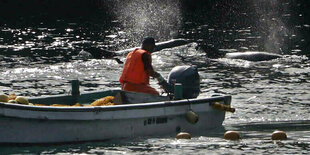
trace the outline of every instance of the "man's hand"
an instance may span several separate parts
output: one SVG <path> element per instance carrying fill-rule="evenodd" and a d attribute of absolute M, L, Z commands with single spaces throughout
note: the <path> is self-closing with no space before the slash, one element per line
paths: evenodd
<path fill-rule="evenodd" d="M 156 78 L 158 81 L 160 83 L 166 80 L 162 77 L 162 75 L 156 72 L 158 75 Z"/>
<path fill-rule="evenodd" d="M 151 76 L 155 78 L 159 78 L 157 77 L 161 76 L 158 72 L 154 71 L 153 71 Z"/>

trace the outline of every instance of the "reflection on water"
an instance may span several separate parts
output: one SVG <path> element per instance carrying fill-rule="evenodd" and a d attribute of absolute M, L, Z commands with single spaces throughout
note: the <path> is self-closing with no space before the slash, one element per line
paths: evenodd
<path fill-rule="evenodd" d="M 173 67 L 177 65 L 194 65 L 198 66 L 201 79 L 201 91 L 200 98 L 218 94 L 233 95 L 232 105 L 237 109 L 234 114 L 228 113 L 224 122 L 224 129 L 209 131 L 196 136 L 190 140 L 176 140 L 172 134 L 166 137 L 147 137 L 92 143 L 23 147 L 0 147 L 1 152 L 21 154 L 63 154 L 67 153 L 88 154 L 122 154 L 126 153 L 141 154 L 153 153 L 160 154 L 188 154 L 193 153 L 202 154 L 206 152 L 216 154 L 270 154 L 306 154 L 310 152 L 309 141 L 310 74 L 309 49 L 309 27 L 307 12 L 307 1 L 291 1 L 267 0 L 235 2 L 223 1 L 154 1 L 115 1 L 107 0 L 99 4 L 114 11 L 95 10 L 86 14 L 91 16 L 74 18 L 58 16 L 37 20 L 41 17 L 16 18 L 22 24 L 14 24 L 11 20 L 0 21 L 0 92 L 28 96 L 39 96 L 59 94 L 69 94 L 70 88 L 70 80 L 78 78 L 81 82 L 81 92 L 121 87 L 118 81 L 122 66 L 113 59 L 100 59 L 78 60 L 74 57 L 82 50 L 100 52 L 107 50 L 113 51 L 131 47 L 139 46 L 141 38 L 145 35 L 154 35 L 159 42 L 176 37 L 197 40 L 194 43 L 179 47 L 162 50 L 153 54 L 153 65 L 166 78 Z M 282 54 L 283 58 L 268 61 L 254 62 L 222 58 L 216 59 L 208 59 L 208 53 L 195 49 L 202 44 L 223 51 L 233 52 L 240 51 L 264 51 Z M 240 130 L 243 140 L 235 142 L 226 141 L 222 137 L 226 130 Z M 289 137 L 288 141 L 274 142 L 270 140 L 270 134 L 277 129 L 285 130 Z M 150 84 L 157 89 L 160 88 L 153 79 Z M 119 58 L 124 61 L 125 57 Z"/>
<path fill-rule="evenodd" d="M 0 147 L 2 153 L 9 154 L 13 153 L 18 154 L 32 153 L 33 154 L 101 154 L 163 154 L 205 154 L 206 152 L 209 154 L 287 154 L 308 154 L 310 150 L 309 136 L 310 132 L 306 129 L 310 127 L 309 121 L 298 121 L 294 122 L 275 122 L 257 123 L 234 125 L 226 125 L 224 129 L 218 129 L 209 131 L 200 135 L 196 136 L 189 140 L 180 139 L 178 140 L 171 136 L 165 137 L 139 137 L 124 139 L 111 140 L 103 142 L 97 142 L 77 144 L 55 145 L 37 146 L 39 145 L 29 146 L 9 147 Z M 280 128 L 285 130 L 289 140 L 281 141 L 271 141 L 271 133 L 275 130 Z M 238 141 L 229 141 L 222 138 L 224 133 L 227 130 L 236 130 L 240 131 L 242 139 Z"/>

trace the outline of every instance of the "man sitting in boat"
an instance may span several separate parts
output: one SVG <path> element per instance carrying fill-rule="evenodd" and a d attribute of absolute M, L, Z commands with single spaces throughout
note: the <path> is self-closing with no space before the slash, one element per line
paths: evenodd
<path fill-rule="evenodd" d="M 150 94 L 159 95 L 158 91 L 157 91 L 149 85 L 149 80 L 150 76 L 155 78 L 159 80 L 160 82 L 164 80 L 160 74 L 155 71 L 154 70 L 152 64 L 152 59 L 151 54 L 154 50 L 155 46 L 155 42 L 154 38 L 148 37 L 143 40 L 141 49 L 136 49 L 128 54 L 126 58 L 126 59 L 120 79 L 122 90 L 135 92 L 146 93 Z"/>

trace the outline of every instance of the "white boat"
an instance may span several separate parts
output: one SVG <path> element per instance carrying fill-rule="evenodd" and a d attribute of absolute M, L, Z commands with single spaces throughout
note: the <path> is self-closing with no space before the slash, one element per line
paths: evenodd
<path fill-rule="evenodd" d="M 229 106 L 231 101 L 231 96 L 220 96 L 211 98 L 195 99 L 173 100 L 146 103 L 128 104 L 109 106 L 87 107 L 63 107 L 41 106 L 34 106 L 8 103 L 0 102 L 0 143 L 55 143 L 76 142 L 105 140 L 119 138 L 125 138 L 139 136 L 149 136 L 170 135 L 174 136 L 180 131 L 192 133 L 202 132 L 214 128 L 220 127 L 225 117 L 225 111 L 217 110 L 212 107 L 213 103 L 222 104 Z M 73 95 L 62 95 L 47 97 L 42 97 L 30 98 L 29 101 L 33 103 L 46 104 L 73 104 L 77 102 L 84 104 L 88 104 L 96 99 L 106 96 L 115 95 L 121 90 L 111 90 L 107 91 L 100 91 L 82 94 L 77 96 Z M 187 121 L 185 116 L 188 111 L 194 111 L 199 117 L 198 122 L 193 124 Z"/>
<path fill-rule="evenodd" d="M 234 111 L 234 109 L 230 108 L 231 96 L 219 96 L 207 98 L 196 98 L 199 94 L 200 89 L 199 76 L 196 66 L 177 66 L 170 71 L 168 84 L 164 79 L 161 84 L 165 89 L 168 94 L 173 93 L 173 100 L 170 95 L 164 96 L 156 96 L 142 93 L 128 92 L 118 90 L 98 91 L 79 94 L 79 84 L 78 80 L 72 80 L 72 95 L 59 95 L 55 96 L 30 98 L 29 100 L 32 104 L 28 105 L 0 102 L 0 143 L 60 143 L 73 142 L 94 141 L 141 136 L 151 136 L 170 135 L 174 136 L 180 132 L 199 133 L 214 128 L 221 127 L 225 117 L 225 111 Z M 113 102 L 117 105 L 101 106 L 82 106 L 78 107 L 72 106 L 63 107 L 45 106 L 54 104 L 63 105 L 73 105 L 77 103 L 84 105 L 88 105 L 98 99 L 110 96 L 114 96 Z"/>

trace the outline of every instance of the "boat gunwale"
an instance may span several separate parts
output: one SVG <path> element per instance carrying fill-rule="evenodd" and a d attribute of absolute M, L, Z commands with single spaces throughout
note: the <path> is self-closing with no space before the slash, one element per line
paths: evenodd
<path fill-rule="evenodd" d="M 180 106 L 194 104 L 204 104 L 210 102 L 215 102 L 224 101 L 225 104 L 231 101 L 231 96 L 219 96 L 215 97 L 205 98 L 195 99 L 191 99 L 175 100 L 169 101 L 153 102 L 149 103 L 127 104 L 121 105 L 105 106 L 83 107 L 63 107 L 41 106 L 35 106 L 18 104 L 10 103 L 0 102 L 0 108 L 5 108 L 22 110 L 37 111 L 58 112 L 89 112 L 110 111 L 131 110 L 142 109 L 157 108 L 175 106 Z"/>

